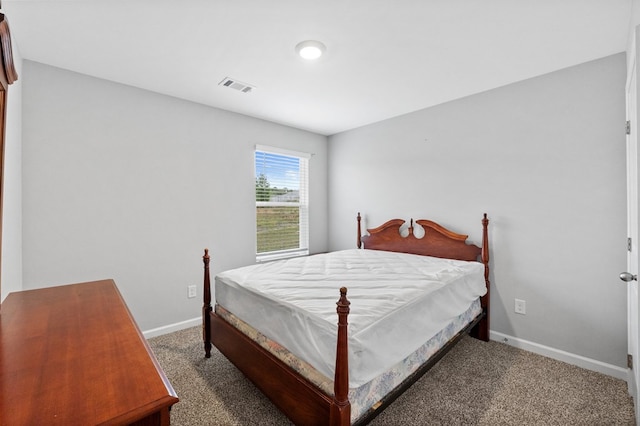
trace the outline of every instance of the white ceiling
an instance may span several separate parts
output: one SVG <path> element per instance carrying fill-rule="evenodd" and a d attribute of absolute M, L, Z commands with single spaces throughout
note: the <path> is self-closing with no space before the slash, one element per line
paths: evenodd
<path fill-rule="evenodd" d="M 3 0 L 2 8 L 10 24 L 12 35 L 22 58 L 327 135 L 339 132 L 624 51 L 626 47 L 632 0 L 209 0 Z M 328 47 L 325 56 L 311 64 L 295 56 L 294 45 L 306 39 L 320 40 Z M 227 76 L 257 87 L 252 93 L 247 94 L 217 85 Z"/>

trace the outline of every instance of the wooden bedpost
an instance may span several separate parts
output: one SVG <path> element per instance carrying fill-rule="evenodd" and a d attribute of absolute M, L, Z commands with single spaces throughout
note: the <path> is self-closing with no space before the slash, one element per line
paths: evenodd
<path fill-rule="evenodd" d="M 483 330 L 480 335 L 480 338 L 485 341 L 489 341 L 489 331 L 490 323 L 489 319 L 490 307 L 490 291 L 489 268 L 489 252 L 488 229 L 489 220 L 485 212 L 482 220 L 483 226 L 482 260 L 485 267 L 485 278 L 487 289 L 487 293 L 482 299 L 484 309 L 486 314 L 483 320 L 484 324 L 481 328 Z"/>
<path fill-rule="evenodd" d="M 209 272 L 210 257 L 207 248 L 205 248 L 203 257 L 204 267 L 204 280 L 203 303 L 202 313 L 203 317 L 203 337 L 205 353 L 205 358 L 210 358 L 211 354 L 211 321 L 210 314 L 212 310 L 211 301 L 210 270 Z"/>
<path fill-rule="evenodd" d="M 362 246 L 361 233 L 361 217 L 360 212 L 358 212 L 357 219 L 357 247 L 359 250 Z"/>
<path fill-rule="evenodd" d="M 337 343 L 333 401 L 330 411 L 330 426 L 343 426 L 350 425 L 350 403 L 348 399 L 349 384 L 348 351 L 347 328 L 348 323 L 347 319 L 350 309 L 349 307 L 350 303 L 346 296 L 348 290 L 344 286 L 340 290 L 340 298 L 337 303 L 338 323 L 338 330 Z"/>
<path fill-rule="evenodd" d="M 481 305 L 485 314 L 483 318 L 476 327 L 475 326 L 471 333 L 472 336 L 484 341 L 489 341 L 490 313 L 490 291 L 489 268 L 489 253 L 488 228 L 489 220 L 486 213 L 485 213 L 482 220 L 483 230 L 481 260 L 484 265 L 484 276 L 487 288 L 487 292 L 481 299 Z"/>

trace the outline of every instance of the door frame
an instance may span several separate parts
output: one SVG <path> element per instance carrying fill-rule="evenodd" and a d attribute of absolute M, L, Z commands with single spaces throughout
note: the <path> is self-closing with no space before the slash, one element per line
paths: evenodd
<path fill-rule="evenodd" d="M 627 231 L 631 243 L 627 252 L 627 271 L 637 276 L 640 262 L 639 242 L 640 244 L 639 196 L 640 186 L 638 176 L 638 170 L 640 159 L 640 153 L 638 135 L 638 110 L 637 106 L 638 94 L 638 74 L 637 59 L 639 55 L 637 49 L 640 45 L 638 39 L 640 32 L 636 26 L 628 54 L 627 77 L 625 88 L 626 119 L 629 124 L 629 131 L 626 136 L 627 188 Z M 638 288 L 638 280 L 628 282 L 627 291 L 627 317 L 628 353 L 633 358 L 629 364 L 627 381 L 629 393 L 633 398 L 637 424 L 640 420 L 640 405 L 637 400 L 640 395 L 640 345 L 640 323 L 638 308 L 640 302 Z M 631 365 L 635 363 L 635 369 Z"/>

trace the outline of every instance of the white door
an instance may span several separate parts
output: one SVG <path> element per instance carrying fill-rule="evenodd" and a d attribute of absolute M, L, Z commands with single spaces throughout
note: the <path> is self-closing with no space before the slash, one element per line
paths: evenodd
<path fill-rule="evenodd" d="M 638 399 L 640 392 L 640 345 L 638 307 L 639 303 L 638 284 L 637 278 L 638 272 L 640 236 L 638 226 L 638 172 L 639 156 L 637 130 L 638 115 L 637 110 L 637 69 L 636 65 L 637 49 L 640 44 L 636 42 L 633 45 L 626 88 L 627 118 L 628 129 L 627 135 L 627 213 L 629 242 L 627 256 L 627 272 L 621 274 L 621 279 L 628 282 L 627 292 L 628 296 L 628 352 L 632 357 L 634 366 L 629 371 L 628 385 L 629 393 L 633 397 L 637 421 L 640 421 L 640 413 Z M 634 39 L 638 37 L 637 30 Z"/>

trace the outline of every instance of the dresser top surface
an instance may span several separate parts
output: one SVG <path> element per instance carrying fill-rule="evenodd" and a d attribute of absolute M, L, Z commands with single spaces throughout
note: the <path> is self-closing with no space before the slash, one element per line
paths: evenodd
<path fill-rule="evenodd" d="M 76 424 L 125 423 L 141 418 L 163 406 L 169 406 L 179 400 L 138 328 L 113 280 L 98 281 L 10 293 L 0 307 L 0 424 Z"/>

